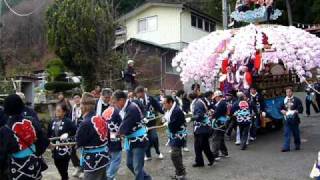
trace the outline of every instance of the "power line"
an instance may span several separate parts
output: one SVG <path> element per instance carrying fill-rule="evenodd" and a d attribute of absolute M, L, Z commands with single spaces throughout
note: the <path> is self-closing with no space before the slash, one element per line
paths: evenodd
<path fill-rule="evenodd" d="M 20 13 L 16 11 L 13 7 L 11 7 L 7 1 L 8 0 L 3 0 L 5 4 L 10 11 L 17 16 L 22 17 L 24 17 L 32 15 L 34 13 L 44 5 L 46 1 L 44 0 L 42 0 L 42 3 L 36 8 L 30 12 L 28 13 Z"/>

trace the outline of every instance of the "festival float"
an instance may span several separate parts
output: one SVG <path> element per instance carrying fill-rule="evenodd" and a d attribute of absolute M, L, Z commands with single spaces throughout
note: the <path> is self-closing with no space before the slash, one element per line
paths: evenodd
<path fill-rule="evenodd" d="M 258 0 L 236 5 L 236 11 L 231 14 L 232 19 L 237 22 L 251 23 L 243 27 L 226 30 L 219 30 L 214 32 L 203 38 L 191 43 L 176 56 L 172 61 L 172 65 L 180 74 L 181 80 L 184 84 L 191 83 L 198 83 L 208 89 L 218 88 L 225 93 L 229 93 L 233 91 L 242 91 L 247 92 L 251 86 L 255 86 L 258 90 L 264 96 L 267 109 L 267 116 L 262 118 L 261 126 L 265 127 L 268 122 L 281 122 L 282 116 L 279 111 L 279 105 L 283 101 L 285 94 L 284 88 L 288 86 L 296 87 L 303 82 L 308 83 L 307 80 L 313 76 L 312 71 L 320 66 L 320 38 L 301 29 L 291 26 L 287 26 L 267 24 L 259 24 L 262 22 L 267 22 L 273 20 L 281 16 L 281 11 L 273 8 L 271 0 L 261 2 Z"/>

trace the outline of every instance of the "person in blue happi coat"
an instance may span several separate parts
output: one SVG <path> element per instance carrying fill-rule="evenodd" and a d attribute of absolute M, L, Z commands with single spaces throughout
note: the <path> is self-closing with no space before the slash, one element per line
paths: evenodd
<path fill-rule="evenodd" d="M 283 114 L 284 118 L 284 143 L 282 148 L 282 152 L 286 152 L 290 151 L 290 146 L 291 134 L 292 134 L 294 138 L 295 150 L 300 150 L 301 146 L 300 131 L 299 126 L 300 122 L 299 113 L 303 113 L 303 108 L 301 100 L 293 95 L 293 91 L 291 87 L 287 87 L 289 88 L 286 88 L 286 97 L 283 102 L 281 106 L 281 113 Z"/>
<path fill-rule="evenodd" d="M 184 180 L 185 178 L 186 172 L 185 168 L 183 164 L 182 149 L 184 146 L 187 135 L 186 122 L 185 117 L 183 112 L 179 106 L 175 101 L 172 96 L 165 96 L 163 105 L 166 112 L 164 117 L 168 127 L 168 130 L 169 144 L 172 150 L 171 153 L 171 159 L 175 168 L 175 176 L 172 178 L 179 180 Z"/>
<path fill-rule="evenodd" d="M 189 96 L 196 98 L 193 100 L 192 107 L 191 106 L 193 116 L 194 124 L 193 122 L 194 130 L 193 128 L 194 136 L 194 140 L 195 158 L 195 162 L 192 167 L 202 167 L 204 166 L 204 162 L 202 152 L 206 155 L 209 162 L 209 166 L 213 165 L 214 161 L 214 157 L 210 148 L 209 141 L 209 137 L 211 136 L 212 132 L 211 122 L 208 116 L 208 109 L 207 104 L 206 104 L 204 99 L 200 98 L 200 91 L 196 91 Z"/>
<path fill-rule="evenodd" d="M 0 135 L 2 138 L 0 142 L 0 157 L 4 157 L 7 156 L 8 160 L 5 165 L 9 171 L 9 179 L 24 180 L 37 180 L 42 178 L 41 173 L 48 168 L 41 156 L 45 151 L 49 144 L 49 141 L 43 132 L 39 121 L 34 118 L 35 117 L 29 116 L 27 117 L 23 116 L 23 110 L 26 108 L 21 98 L 17 94 L 12 94 L 7 97 L 4 102 L 4 111 L 6 115 L 6 119 L 1 122 Z"/>
<path fill-rule="evenodd" d="M 136 180 L 148 180 L 153 179 L 144 171 L 144 157 L 147 146 L 148 145 L 147 130 L 143 122 L 144 115 L 142 111 L 136 103 L 130 102 L 126 94 L 122 91 L 118 90 L 113 93 L 113 100 L 118 108 L 121 109 L 119 113 L 122 119 L 119 129 L 119 134 L 124 136 L 124 148 L 127 153 L 127 166 L 134 175 Z"/>
<path fill-rule="evenodd" d="M 214 106 L 214 111 L 213 115 L 214 121 L 213 126 L 214 130 L 213 137 L 213 154 L 216 159 L 218 159 L 220 155 L 220 151 L 222 157 L 228 157 L 228 151 L 227 147 L 225 143 L 225 132 L 227 128 L 226 126 L 227 124 L 228 119 L 227 112 L 228 111 L 226 102 L 223 98 L 223 96 L 222 92 L 218 90 L 219 91 L 215 91 L 212 98 L 214 99 L 216 103 Z"/>
<path fill-rule="evenodd" d="M 162 114 L 164 113 L 160 105 L 155 98 L 154 98 L 146 93 L 144 87 L 140 86 L 138 86 L 135 90 L 137 97 L 140 101 L 143 106 L 143 110 L 145 114 L 145 120 L 144 118 L 147 127 L 152 127 L 156 126 L 157 120 L 156 122 L 156 117 L 157 113 L 161 113 Z M 145 160 L 151 160 L 151 148 L 154 147 L 159 159 L 163 159 L 163 155 L 160 151 L 159 144 L 159 140 L 158 136 L 157 129 L 153 129 L 149 131 L 148 132 L 149 145 L 146 151 L 146 156 Z"/>
<path fill-rule="evenodd" d="M 4 154 L 5 150 L 3 147 L 0 147 L 0 176 L 1 177 L 5 180 L 9 179 L 8 178 L 8 168 L 6 162 L 7 164 L 7 156 L 8 155 Z M 3 110 L 3 109 L 0 108 L 0 130 L 4 125 L 5 127 L 6 121 L 5 114 Z"/>
<path fill-rule="evenodd" d="M 251 88 L 250 86 L 250 95 L 248 96 L 249 98 L 249 104 L 251 108 L 252 120 L 252 122 L 250 130 L 250 140 L 252 140 L 252 141 L 256 139 L 257 129 L 258 128 L 260 128 L 261 120 L 261 115 L 265 114 L 265 105 L 263 96 L 259 93 L 257 91 L 256 87 L 252 86 Z"/>
<path fill-rule="evenodd" d="M 122 156 L 122 151 L 121 138 L 119 132 L 120 125 L 122 121 L 119 108 L 116 107 L 112 101 L 109 107 L 104 111 L 102 115 L 105 120 L 107 121 L 109 133 L 110 134 L 109 149 L 110 155 L 111 157 L 110 162 L 107 167 L 107 180 L 114 180 L 120 167 Z"/>
<path fill-rule="evenodd" d="M 105 180 L 106 176 L 106 167 L 109 162 L 108 140 L 108 129 L 106 121 L 100 116 L 97 116 L 95 109 L 96 101 L 93 95 L 89 93 L 83 93 L 80 105 L 83 116 L 83 120 L 78 129 L 76 135 L 76 139 L 77 147 L 80 148 L 80 155 L 81 153 L 80 163 L 84 171 L 84 180 Z"/>
<path fill-rule="evenodd" d="M 66 105 L 62 103 L 57 103 L 56 108 L 55 117 L 53 121 L 51 121 L 48 127 L 47 136 L 49 138 L 60 138 L 51 142 L 55 144 L 60 143 L 65 143 L 71 140 L 70 138 L 74 137 L 74 136 L 76 132 L 76 127 L 74 123 L 66 116 L 68 110 Z M 57 168 L 62 180 L 67 180 L 69 179 L 68 172 L 69 162 L 71 157 L 72 147 L 66 146 L 57 146 L 52 148 L 52 156 L 54 160 L 54 163 L 56 167 Z"/>

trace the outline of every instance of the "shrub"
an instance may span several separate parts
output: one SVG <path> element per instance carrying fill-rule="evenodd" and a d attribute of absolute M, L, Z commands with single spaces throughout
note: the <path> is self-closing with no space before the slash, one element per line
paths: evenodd
<path fill-rule="evenodd" d="M 72 90 L 73 88 L 80 87 L 80 83 L 70 83 L 66 82 L 54 81 L 55 82 L 50 82 L 45 84 L 45 89 L 49 91 L 60 92 L 69 91 L 67 90 Z"/>

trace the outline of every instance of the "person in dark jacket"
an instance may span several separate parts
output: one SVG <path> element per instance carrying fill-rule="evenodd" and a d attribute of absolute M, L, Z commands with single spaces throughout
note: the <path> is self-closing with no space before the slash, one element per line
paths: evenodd
<path fill-rule="evenodd" d="M 55 119 L 49 124 L 47 133 L 47 137 L 49 138 L 53 138 L 60 137 L 60 138 L 61 139 L 52 141 L 53 144 L 64 143 L 68 142 L 72 139 L 69 139 L 74 136 L 76 132 L 76 127 L 74 123 L 69 119 L 65 116 L 68 110 L 65 104 L 57 104 L 56 106 Z M 52 156 L 54 160 L 54 163 L 61 177 L 61 180 L 67 180 L 69 179 L 68 172 L 68 168 L 71 155 L 72 147 L 64 146 L 57 146 L 52 148 Z"/>
<path fill-rule="evenodd" d="M 175 168 L 176 173 L 174 177 L 174 179 L 181 180 L 185 179 L 186 172 L 185 168 L 183 164 L 182 149 L 183 148 L 185 143 L 185 139 L 187 135 L 186 122 L 184 114 L 177 104 L 171 96 L 166 96 L 164 100 L 164 109 L 166 110 L 165 117 L 164 117 L 166 121 L 168 126 L 168 130 L 169 144 L 172 150 L 171 151 L 171 159 Z"/>
<path fill-rule="evenodd" d="M 0 137 L 2 137 L 0 144 L 0 157 L 4 157 L 7 156 L 9 160 L 7 162 L 6 166 L 9 170 L 9 175 L 10 179 L 36 180 L 42 178 L 41 172 L 45 170 L 47 167 L 41 157 L 45 151 L 49 144 L 49 141 L 43 132 L 41 128 L 40 122 L 34 119 L 34 117 L 23 117 L 23 111 L 25 107 L 23 102 L 19 96 L 15 94 L 7 96 L 4 102 L 4 110 L 7 118 L 0 129 Z"/>
<path fill-rule="evenodd" d="M 131 89 L 131 91 L 135 89 L 136 85 L 136 81 L 135 76 L 136 78 L 136 73 L 133 66 L 134 66 L 134 61 L 132 60 L 128 60 L 128 64 L 127 68 L 124 72 L 124 79 L 126 86 L 126 90 L 130 91 Z"/>
<path fill-rule="evenodd" d="M 320 79 L 317 79 L 317 81 L 314 85 L 314 89 L 318 91 L 319 93 L 320 91 Z M 320 108 L 320 94 L 318 93 L 315 94 L 316 98 L 315 96 L 316 102 L 318 107 Z"/>
<path fill-rule="evenodd" d="M 310 108 L 311 110 L 310 106 L 312 105 L 315 112 L 315 113 L 319 113 L 319 109 L 317 105 L 314 102 L 315 92 L 312 91 L 310 87 L 307 87 L 306 90 L 306 99 L 305 97 L 306 112 L 307 116 L 310 116 L 311 112 L 310 114 Z"/>
<path fill-rule="evenodd" d="M 195 164 L 193 164 L 193 167 L 202 167 L 204 166 L 204 162 L 202 152 L 204 152 L 207 157 L 209 162 L 209 166 L 213 165 L 214 161 L 214 157 L 210 148 L 209 142 L 209 138 L 212 132 L 211 123 L 207 114 L 208 110 L 208 109 L 207 105 L 203 99 L 199 98 L 199 94 L 197 94 L 193 96 L 197 97 L 196 98 L 193 102 L 191 107 L 193 116 L 194 124 L 193 123 L 194 128 L 193 130 L 194 134 L 194 138 L 195 160 Z M 194 95 L 190 95 L 190 97 L 192 96 Z"/>
<path fill-rule="evenodd" d="M 77 146 L 80 150 L 81 158 L 80 163 L 84 171 L 84 180 L 105 180 L 106 176 L 106 167 L 109 162 L 108 141 L 108 129 L 106 121 L 100 116 L 96 116 L 95 107 L 96 101 L 93 95 L 89 93 L 83 93 L 81 101 L 81 110 L 84 119 L 77 131 L 76 136 L 76 140 Z"/>
<path fill-rule="evenodd" d="M 214 92 L 213 99 L 214 99 L 216 103 L 214 106 L 214 111 L 213 115 L 214 121 L 213 126 L 214 130 L 213 137 L 213 154 L 215 158 L 219 158 L 220 151 L 223 158 L 224 157 L 228 157 L 228 150 L 225 143 L 225 137 L 226 125 L 228 120 L 227 113 L 227 104 L 225 100 L 223 99 L 223 95 L 221 91 L 217 90 L 219 91 Z"/>
<path fill-rule="evenodd" d="M 122 121 L 120 114 L 120 110 L 111 103 L 111 105 L 104 111 L 102 115 L 105 120 L 107 121 L 109 133 L 110 134 L 109 149 L 110 155 L 111 157 L 110 162 L 107 167 L 107 180 L 114 180 L 120 167 L 121 163 L 122 155 L 122 151 L 121 138 L 119 135 L 119 128 Z"/>
<path fill-rule="evenodd" d="M 159 113 L 164 114 L 164 113 L 159 103 L 151 96 L 146 93 L 144 87 L 140 86 L 135 89 L 136 96 L 143 106 L 144 118 L 145 123 L 148 128 L 151 127 L 156 126 L 157 120 L 156 122 L 156 117 L 157 113 Z M 148 132 L 149 145 L 146 151 L 146 156 L 145 160 L 151 160 L 151 148 L 154 147 L 157 155 L 158 155 L 158 159 L 163 159 L 163 155 L 160 151 L 159 144 L 159 140 L 158 136 L 157 129 L 153 129 L 149 131 Z"/>
<path fill-rule="evenodd" d="M 281 106 L 281 112 L 284 116 L 284 142 L 282 150 L 282 152 L 285 152 L 290 151 L 290 142 L 291 134 L 293 135 L 294 139 L 295 148 L 296 150 L 300 150 L 301 141 L 300 136 L 300 131 L 299 126 L 300 122 L 299 113 L 303 113 L 303 108 L 301 100 L 293 95 L 293 91 L 290 87 L 286 89 L 286 98 L 285 98 L 283 103 Z"/>
<path fill-rule="evenodd" d="M 9 179 L 8 178 L 8 167 L 6 163 L 7 163 L 7 154 L 5 154 L 5 149 L 1 147 L 0 148 L 0 177 L 1 177 L 5 180 Z M 5 114 L 3 110 L 3 109 L 0 108 L 0 129 L 4 127 L 6 124 L 6 119 Z"/>
<path fill-rule="evenodd" d="M 261 123 L 260 124 L 262 114 L 265 114 L 265 105 L 263 97 L 258 93 L 256 88 L 255 87 L 251 87 L 250 89 L 249 104 L 251 108 L 252 112 L 252 122 L 250 130 L 250 140 L 255 140 L 256 138 L 257 128 L 259 128 Z"/>
<path fill-rule="evenodd" d="M 228 113 L 227 113 L 230 119 L 227 123 L 226 127 L 227 127 L 226 131 L 226 135 L 229 140 L 231 139 L 231 135 L 233 130 L 236 129 L 236 119 L 231 112 L 232 111 L 232 107 L 233 105 L 237 100 L 233 95 L 232 93 L 226 93 L 225 96 L 225 100 L 227 104 Z"/>
<path fill-rule="evenodd" d="M 128 100 L 126 94 L 122 91 L 118 90 L 113 93 L 113 99 L 116 105 L 120 110 L 120 114 L 122 121 L 119 130 L 119 134 L 124 137 L 124 148 L 127 153 L 127 166 L 131 172 L 135 175 L 135 180 L 151 180 L 152 178 L 145 172 L 144 167 L 144 159 L 145 151 L 147 147 L 148 143 L 147 133 L 147 129 L 144 124 L 143 121 L 144 116 L 142 111 L 137 104 Z"/>

